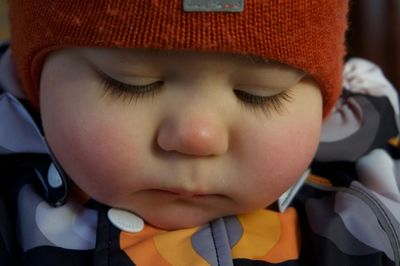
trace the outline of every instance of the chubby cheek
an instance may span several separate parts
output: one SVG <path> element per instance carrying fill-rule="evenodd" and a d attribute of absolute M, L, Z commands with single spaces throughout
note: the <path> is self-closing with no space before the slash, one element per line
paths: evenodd
<path fill-rule="evenodd" d="M 250 199 L 250 201 L 256 201 L 258 205 L 264 206 L 272 203 L 291 186 L 295 183 L 309 165 L 314 155 L 318 145 L 320 132 L 320 126 L 317 122 L 309 127 L 294 123 L 286 126 L 280 130 L 253 131 L 251 142 L 247 143 L 246 161 L 250 172 L 249 176 L 253 176 L 252 182 L 248 182 L 248 189 L 252 191 L 250 194 L 259 196 Z M 254 202 L 249 203 L 254 205 Z"/>
<path fill-rule="evenodd" d="M 54 140 L 54 152 L 66 171 L 77 185 L 91 196 L 96 199 L 105 203 L 118 202 L 120 197 L 133 192 L 141 186 L 145 185 L 143 180 L 139 180 L 135 177 L 140 176 L 142 162 L 140 162 L 139 145 L 140 139 L 136 137 L 131 137 L 126 133 L 122 133 L 128 131 L 121 128 L 119 121 L 100 121 L 91 119 L 89 123 L 77 123 L 68 119 L 70 123 L 64 123 L 62 126 L 53 128 L 51 132 Z M 66 130 L 66 126 L 77 130 Z"/>

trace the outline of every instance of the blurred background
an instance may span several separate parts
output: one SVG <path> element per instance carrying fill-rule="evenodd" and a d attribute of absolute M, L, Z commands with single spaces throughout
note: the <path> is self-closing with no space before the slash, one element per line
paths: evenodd
<path fill-rule="evenodd" d="M 0 40 L 7 38 L 9 35 L 8 27 L 7 22 L 7 12 L 6 1 L 8 0 L 0 0 Z"/>
<path fill-rule="evenodd" d="M 351 7 L 349 17 L 350 21 L 349 30 L 347 37 L 348 49 L 348 57 L 356 56 L 368 59 L 377 64 L 381 67 L 388 78 L 400 92 L 400 0 L 351 0 Z M 9 35 L 7 23 L 7 11 L 6 4 L 7 0 L 0 0 L 0 39 L 7 39 Z"/>
<path fill-rule="evenodd" d="M 400 91 L 400 0 L 351 0 L 349 19 L 350 20 L 349 31 L 347 35 L 348 53 L 348 57 L 356 56 L 366 58 L 380 66 L 388 79 L 394 84 L 398 91 Z"/>

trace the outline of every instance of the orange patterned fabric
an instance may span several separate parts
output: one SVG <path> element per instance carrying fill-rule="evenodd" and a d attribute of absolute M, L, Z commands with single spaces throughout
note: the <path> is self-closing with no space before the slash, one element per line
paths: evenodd
<path fill-rule="evenodd" d="M 212 12 L 183 12 L 183 0 L 137 0 L 133 1 L 115 0 L 70 0 L 66 1 L 54 0 L 11 0 L 10 7 L 12 50 L 19 76 L 31 102 L 38 106 L 39 83 L 41 70 L 45 56 L 51 51 L 65 47 L 85 46 L 156 49 L 168 49 L 234 53 L 257 56 L 281 62 L 304 70 L 313 76 L 320 85 L 324 99 L 324 112 L 326 115 L 335 102 L 341 91 L 341 79 L 344 51 L 344 33 L 346 28 L 347 0 L 244 0 L 244 11 L 236 13 Z"/>
<path fill-rule="evenodd" d="M 300 253 L 300 236 L 297 213 L 294 208 L 289 208 L 283 213 L 279 213 L 265 209 L 255 211 L 251 213 L 222 218 L 225 225 L 222 231 L 211 223 L 203 226 L 172 231 L 166 231 L 158 229 L 146 224 L 143 231 L 135 233 L 120 232 L 119 239 L 120 247 L 135 265 L 214 265 L 211 258 L 226 246 L 230 244 L 227 239 L 236 239 L 229 249 L 231 253 L 231 260 L 240 259 L 263 261 L 277 264 L 299 259 Z M 204 237 L 198 237 L 203 230 L 209 228 L 214 233 Z M 230 234 L 224 242 L 217 241 L 225 233 Z M 233 220 L 238 222 L 235 227 Z"/>

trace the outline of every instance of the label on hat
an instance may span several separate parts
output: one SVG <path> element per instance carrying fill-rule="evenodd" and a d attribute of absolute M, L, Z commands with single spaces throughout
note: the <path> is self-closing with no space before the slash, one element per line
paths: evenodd
<path fill-rule="evenodd" d="M 183 2 L 184 4 L 183 9 L 184 7 L 184 11 L 191 12 L 242 12 L 244 9 L 244 0 L 184 0 Z"/>

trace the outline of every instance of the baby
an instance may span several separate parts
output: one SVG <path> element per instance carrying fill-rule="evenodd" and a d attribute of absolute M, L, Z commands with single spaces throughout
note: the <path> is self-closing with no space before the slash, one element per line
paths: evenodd
<path fill-rule="evenodd" d="M 308 169 L 318 147 L 323 119 L 328 116 L 341 93 L 347 8 L 346 0 L 184 0 L 86 1 L 12 0 L 10 4 L 11 32 L 11 64 L 15 64 L 25 101 L 20 106 L 9 92 L 6 100 L 27 117 L 38 115 L 40 119 L 25 121 L 34 133 L 37 150 L 24 149 L 24 155 L 9 165 L 26 166 L 20 175 L 15 198 L 19 247 L 18 263 L 25 265 L 300 265 L 312 265 L 301 251 L 307 249 L 300 245 L 300 229 L 296 211 L 292 206 L 286 209 L 298 188 L 308 176 Z"/>

